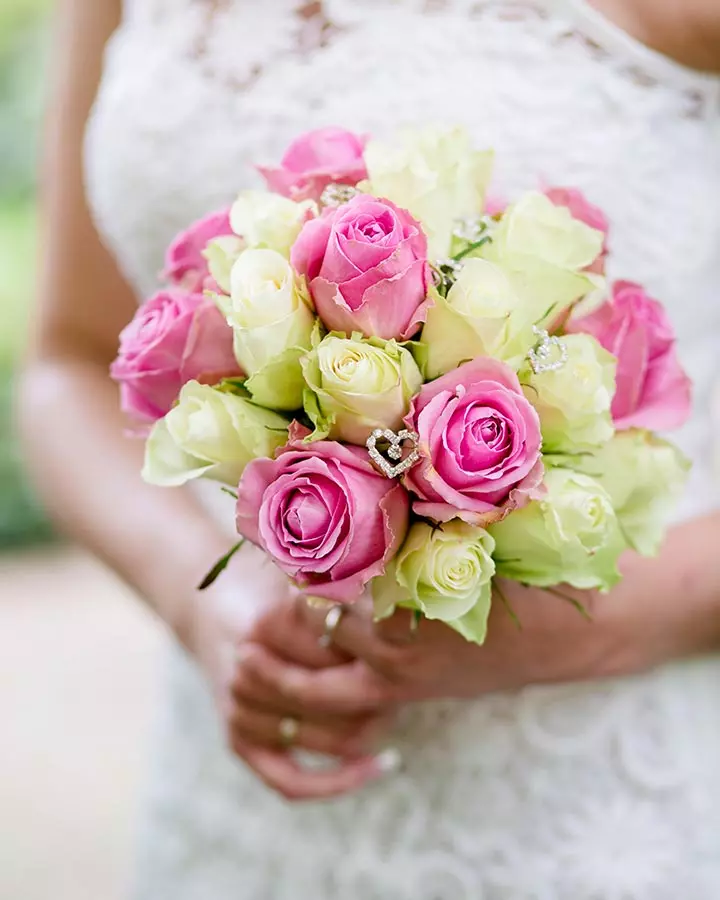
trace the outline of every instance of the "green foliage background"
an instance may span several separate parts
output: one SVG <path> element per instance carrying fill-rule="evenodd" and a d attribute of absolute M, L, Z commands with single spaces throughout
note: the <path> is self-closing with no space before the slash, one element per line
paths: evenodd
<path fill-rule="evenodd" d="M 37 259 L 35 194 L 37 179 L 37 150 L 43 104 L 48 37 L 47 18 L 49 0 L 1 0 L 0 5 L 0 549 L 46 539 L 50 530 L 22 476 L 22 459 L 12 428 L 12 382 L 23 349 L 28 319 L 33 300 Z"/>

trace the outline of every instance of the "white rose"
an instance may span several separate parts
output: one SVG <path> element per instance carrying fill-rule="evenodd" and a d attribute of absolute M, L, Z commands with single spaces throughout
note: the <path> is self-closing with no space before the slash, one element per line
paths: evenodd
<path fill-rule="evenodd" d="M 373 195 L 386 198 L 412 213 L 421 223 L 428 237 L 431 258 L 442 258 L 448 256 L 452 242 L 452 235 L 460 219 L 479 216 L 483 210 L 486 187 L 490 178 L 493 156 L 491 152 L 479 152 L 473 149 L 469 133 L 464 129 L 425 128 L 417 131 L 409 130 L 393 142 L 370 141 L 364 150 L 369 177 L 366 187 Z"/>
<path fill-rule="evenodd" d="M 246 246 L 244 240 L 234 235 L 222 235 L 208 243 L 202 254 L 207 261 L 210 274 L 222 291 L 230 293 L 230 274 L 233 266 Z"/>
<path fill-rule="evenodd" d="M 440 526 L 419 522 L 413 525 L 403 546 L 394 560 L 389 564 L 386 574 L 373 581 L 373 593 L 376 617 L 383 618 L 399 605 L 421 611 L 427 618 L 441 620 L 470 640 L 482 645 L 485 638 L 492 593 L 492 579 L 495 573 L 493 558 L 495 543 L 487 530 L 455 520 Z"/>
<path fill-rule="evenodd" d="M 311 201 L 296 203 L 279 195 L 263 191 L 244 191 L 237 199 L 231 208 L 230 221 L 233 231 L 244 239 L 250 248 L 270 248 L 287 257 L 309 214 L 315 207 Z"/>
<path fill-rule="evenodd" d="M 434 305 L 430 308 L 421 339 L 428 352 L 427 373 L 429 378 L 434 378 L 456 368 L 461 362 L 481 356 L 490 356 L 503 361 L 516 370 L 520 367 L 536 339 L 533 332 L 534 319 L 533 310 L 528 308 L 518 296 L 505 272 L 499 266 L 482 259 L 469 259 L 465 263 L 456 281 L 445 298 L 436 294 Z"/>
<path fill-rule="evenodd" d="M 205 477 L 231 485 L 237 485 L 247 464 L 255 458 L 272 456 L 275 450 L 287 442 L 287 419 L 257 406 L 248 399 L 191 381 L 183 387 L 177 405 L 162 419 L 155 424 L 146 443 L 144 468 L 142 474 L 145 481 L 160 486 L 178 486 L 196 478 Z"/>
<path fill-rule="evenodd" d="M 305 395 L 305 409 L 316 427 L 315 437 L 335 439 L 363 445 L 372 431 L 377 428 L 400 429 L 409 410 L 412 397 L 419 391 L 423 383 L 423 377 L 411 353 L 394 341 L 384 341 L 377 338 L 364 339 L 355 335 L 345 338 L 332 334 L 324 338 L 315 349 L 301 360 L 307 388 Z"/>
<path fill-rule="evenodd" d="M 536 375 L 529 366 L 521 376 L 522 382 L 529 385 L 525 392 L 528 399 L 535 407 L 540 417 L 544 453 L 574 453 L 591 450 L 611 439 L 614 433 L 611 410 L 615 389 L 616 359 L 590 335 L 578 333 L 561 337 L 567 353 L 567 361 L 556 370 L 541 371 Z"/>
<path fill-rule="evenodd" d="M 232 268 L 230 297 L 219 300 L 234 332 L 234 349 L 238 362 L 249 378 L 246 386 L 257 401 L 267 406 L 290 410 L 302 407 L 303 382 L 299 359 L 310 347 L 315 321 L 306 292 L 287 259 L 272 249 L 249 249 L 242 254 Z"/>
<path fill-rule="evenodd" d="M 595 260 L 602 250 L 604 239 L 603 233 L 574 218 L 565 207 L 555 205 L 545 195 L 538 192 L 529 192 L 508 208 L 492 235 L 492 240 L 479 251 L 482 257 L 498 264 L 508 273 L 514 288 L 526 305 L 533 310 L 538 324 L 545 324 L 580 299 L 602 291 L 603 278 L 582 271 Z"/>

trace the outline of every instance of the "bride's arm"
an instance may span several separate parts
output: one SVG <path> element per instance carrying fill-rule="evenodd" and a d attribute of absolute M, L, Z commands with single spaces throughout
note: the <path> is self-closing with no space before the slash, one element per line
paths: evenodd
<path fill-rule="evenodd" d="M 720 4 L 715 0 L 591 0 L 591 4 L 626 31 L 654 49 L 689 67 L 704 71 L 720 73 Z"/>
<path fill-rule="evenodd" d="M 164 492 L 144 485 L 139 477 L 143 442 L 126 440 L 115 387 L 108 377 L 108 366 L 116 354 L 118 333 L 133 315 L 136 300 L 95 232 L 83 192 L 82 149 L 84 126 L 100 74 L 103 45 L 119 20 L 119 1 L 85 2 L 65 0 L 58 14 L 53 87 L 46 132 L 42 198 L 44 228 L 37 323 L 17 402 L 26 460 L 46 506 L 64 530 L 94 551 L 155 606 L 161 616 L 185 642 L 189 642 L 189 584 L 197 584 L 209 562 L 225 552 L 227 541 L 209 523 L 190 495 L 180 491 Z"/>
<path fill-rule="evenodd" d="M 120 16 L 120 0 L 64 0 L 59 7 L 53 87 L 47 130 L 42 204 L 44 223 L 39 310 L 31 349 L 18 392 L 17 404 L 26 462 L 47 508 L 63 530 L 97 554 L 142 596 L 199 660 L 210 679 L 223 714 L 229 743 L 270 786 L 289 797 L 322 796 L 353 789 L 381 773 L 382 764 L 362 756 L 383 722 L 370 715 L 313 721 L 296 703 L 268 702 L 254 685 L 239 700 L 231 694 L 237 647 L 250 637 L 307 666 L 330 665 L 342 660 L 334 652 L 320 649 L 313 635 L 301 640 L 287 584 L 248 547 L 209 594 L 200 596 L 194 589 L 211 564 L 228 550 L 229 541 L 188 491 L 154 489 L 141 481 L 142 442 L 125 439 L 116 389 L 107 372 L 116 351 L 119 332 L 135 311 L 135 298 L 93 227 L 83 190 L 82 151 L 84 128 L 100 75 L 103 48 Z M 313 773 L 301 771 L 279 744 L 279 722 L 289 714 L 304 718 L 297 739 L 301 745 L 349 759 L 332 772 Z"/>
<path fill-rule="evenodd" d="M 381 704 L 404 703 L 435 698 L 470 698 L 532 684 L 592 680 L 641 672 L 672 660 L 720 651 L 720 566 L 717 559 L 720 542 L 720 511 L 673 528 L 659 557 L 648 559 L 629 553 L 623 562 L 624 580 L 606 596 L 567 589 L 564 593 L 583 603 L 593 616 L 588 622 L 569 601 L 549 592 L 505 581 L 503 592 L 523 626 L 519 630 L 498 599 L 493 603 L 486 644 L 481 647 L 470 644 L 444 624 L 423 620 L 413 636 L 408 612 L 402 611 L 384 622 L 373 625 L 371 610 L 355 607 L 346 612 L 334 633 L 335 644 L 359 659 L 355 666 L 333 671 L 310 672 L 286 663 L 279 663 L 258 650 L 244 660 L 242 676 L 261 678 L 283 696 L 293 696 L 307 707 L 328 713 L 366 708 L 369 700 Z M 322 631 L 323 611 L 302 603 L 303 619 L 316 634 Z"/>

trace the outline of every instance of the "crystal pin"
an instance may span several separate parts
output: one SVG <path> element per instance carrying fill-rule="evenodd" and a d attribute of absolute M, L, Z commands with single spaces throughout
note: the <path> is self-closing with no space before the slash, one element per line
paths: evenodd
<path fill-rule="evenodd" d="M 436 287 L 440 288 L 444 286 L 449 288 L 459 276 L 463 266 L 463 262 L 450 258 L 438 259 L 431 267 L 433 278 Z"/>
<path fill-rule="evenodd" d="M 473 243 L 479 240 L 488 227 L 482 217 L 459 219 L 453 232 L 454 236 L 469 243 Z"/>
<path fill-rule="evenodd" d="M 367 440 L 366 445 L 371 459 L 384 475 L 389 478 L 397 478 L 420 460 L 419 437 L 414 431 L 404 430 L 396 433 L 389 429 L 375 429 Z M 387 456 L 394 461 L 400 461 L 393 465 L 377 448 L 377 442 L 383 439 L 388 442 Z M 411 448 L 409 454 L 403 458 L 403 444 L 408 444 Z"/>
<path fill-rule="evenodd" d="M 355 196 L 360 193 L 356 188 L 350 185 L 335 183 L 330 183 L 324 190 L 321 196 L 320 201 L 321 205 L 327 207 L 337 207 L 343 205 L 348 202 Z"/>
<path fill-rule="evenodd" d="M 539 339 L 537 344 L 527 353 L 533 372 L 537 375 L 545 372 L 556 371 L 564 366 L 568 359 L 567 345 L 557 336 L 551 336 L 547 330 L 534 326 L 533 332 Z"/>

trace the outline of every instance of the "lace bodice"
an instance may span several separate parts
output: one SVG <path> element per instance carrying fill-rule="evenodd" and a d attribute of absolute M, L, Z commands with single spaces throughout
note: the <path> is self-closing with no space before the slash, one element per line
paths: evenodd
<path fill-rule="evenodd" d="M 610 215 L 615 275 L 639 280 L 666 303 L 679 331 L 681 352 L 696 385 L 696 413 L 680 439 L 696 468 L 682 515 L 692 515 L 714 506 L 711 394 L 719 379 L 720 313 L 720 81 L 674 64 L 623 34 L 580 0 L 331 0 L 301 3 L 291 0 L 133 0 L 108 49 L 106 71 L 87 137 L 87 184 L 98 224 L 139 296 L 153 290 L 166 243 L 189 220 L 230 200 L 238 189 L 256 180 L 251 164 L 276 161 L 288 141 L 307 128 L 333 124 L 382 135 L 399 126 L 425 121 L 467 124 L 479 144 L 497 149 L 496 194 L 509 196 L 542 182 L 579 186 Z M 408 764 L 405 772 L 355 797 L 329 804 L 291 809 L 265 790 L 224 753 L 209 696 L 191 664 L 175 653 L 145 836 L 138 897 L 148 900 L 336 898 L 365 900 L 714 900 L 720 896 L 720 705 L 717 700 L 720 659 L 705 659 L 606 684 L 533 689 L 461 704 L 434 703 L 407 711 L 397 737 Z"/>

